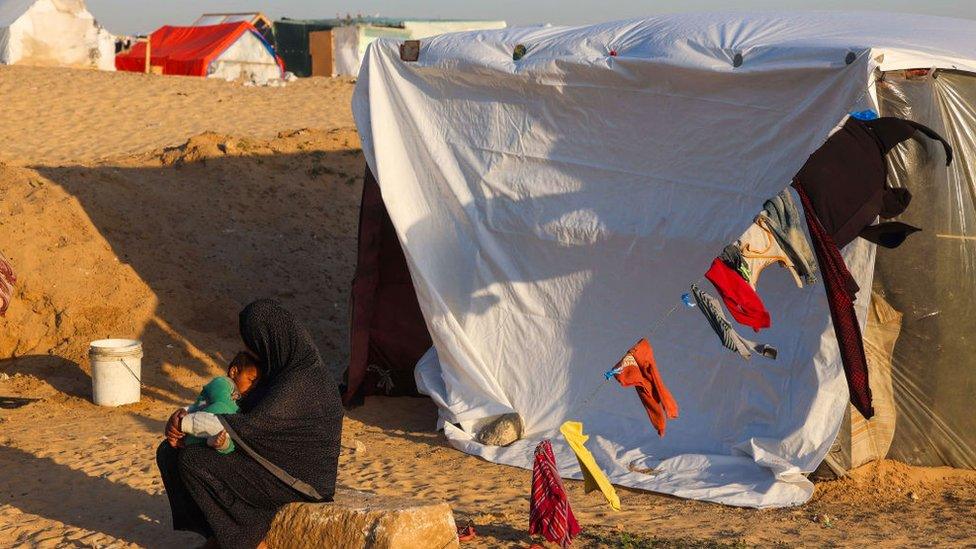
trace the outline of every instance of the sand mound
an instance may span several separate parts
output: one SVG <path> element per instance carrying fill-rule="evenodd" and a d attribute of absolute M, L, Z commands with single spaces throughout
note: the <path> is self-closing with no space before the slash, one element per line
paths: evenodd
<path fill-rule="evenodd" d="M 156 304 L 152 294 L 130 267 L 119 261 L 88 216 L 79 201 L 50 179 L 33 169 L 0 165 L 0 196 L 4 205 L 0 216 L 4 248 L 18 276 L 13 302 L 5 318 L 0 319 L 0 356 L 17 358 L 32 354 L 58 355 L 73 360 L 81 359 L 80 346 L 85 339 L 111 333 L 132 333 L 137 331 L 132 320 L 149 315 Z"/>
<path fill-rule="evenodd" d="M 161 164 L 165 166 L 180 166 L 187 163 L 198 162 L 205 162 L 208 157 L 218 157 L 234 149 L 230 138 L 213 132 L 207 132 L 191 138 L 185 143 L 175 147 L 166 148 L 159 156 Z"/>
<path fill-rule="evenodd" d="M 976 494 L 976 471 L 943 467 L 917 467 L 890 460 L 883 460 L 866 464 L 850 472 L 849 477 L 833 481 L 818 483 L 814 501 L 828 503 L 846 503 L 889 502 L 903 500 L 917 501 L 923 498 L 940 497 L 948 489 Z"/>
<path fill-rule="evenodd" d="M 354 265 L 355 235 L 363 165 L 356 134 L 349 130 L 301 130 L 285 132 L 272 139 L 236 138 L 209 132 L 191 138 L 181 145 L 107 163 L 58 167 L 22 167 L 0 164 L 0 224 L 4 249 L 19 278 L 7 318 L 0 319 L 0 356 L 13 357 L 0 363 L 0 371 L 41 377 L 67 395 L 87 397 L 87 345 L 92 340 L 107 337 L 136 337 L 146 344 L 145 374 L 149 396 L 175 401 L 185 400 L 202 376 L 208 376 L 235 351 L 236 312 L 252 298 L 279 297 L 308 323 L 327 361 L 337 367 L 345 362 L 346 294 Z"/>

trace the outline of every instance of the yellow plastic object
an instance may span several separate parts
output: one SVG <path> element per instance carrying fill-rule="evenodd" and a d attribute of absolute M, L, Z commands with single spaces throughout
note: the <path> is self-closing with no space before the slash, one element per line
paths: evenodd
<path fill-rule="evenodd" d="M 590 437 L 583 433 L 583 426 L 581 422 L 573 421 L 566 421 L 560 426 L 560 431 L 577 457 L 584 477 L 586 494 L 599 489 L 603 494 L 612 508 L 617 511 L 621 510 L 620 501 L 612 484 L 596 463 L 591 453 L 586 449 L 585 443 Z"/>

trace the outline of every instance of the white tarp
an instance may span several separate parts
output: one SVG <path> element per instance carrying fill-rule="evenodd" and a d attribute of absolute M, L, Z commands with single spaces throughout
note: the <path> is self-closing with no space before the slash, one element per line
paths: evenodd
<path fill-rule="evenodd" d="M 416 21 L 402 21 L 402 27 L 390 27 L 377 25 L 361 24 L 332 28 L 333 40 L 334 76 L 355 76 L 359 74 L 362 60 L 369 45 L 375 40 L 386 37 L 405 39 L 421 39 L 444 33 L 478 30 L 488 30 L 501 29 L 507 26 L 506 21 L 483 21 L 420 20 Z"/>
<path fill-rule="evenodd" d="M 650 338 L 662 374 L 682 410 L 662 439 L 654 433 L 634 391 L 610 382 L 586 408 L 578 404 L 604 381 L 601 374 L 670 310 L 726 244 L 743 232 L 766 198 L 779 192 L 849 111 L 871 104 L 872 79 L 878 67 L 943 66 L 973 70 L 976 23 L 948 19 L 874 14 L 734 15 L 698 14 L 611 23 L 581 28 L 536 28 L 451 34 L 423 40 L 419 62 L 401 62 L 396 41 L 380 40 L 369 48 L 352 103 L 364 150 L 398 234 L 436 350 L 422 360 L 417 377 L 439 405 L 448 438 L 456 448 L 497 462 L 530 468 L 533 445 L 542 437 L 552 437 L 562 474 L 579 478 L 578 465 L 555 430 L 565 419 L 580 419 L 592 437 L 588 447 L 614 483 L 692 498 L 756 507 L 793 505 L 808 501 L 813 487 L 801 473 L 812 471 L 822 460 L 837 432 L 848 397 L 821 283 L 800 291 L 778 267 L 765 271 L 759 290 L 773 318 L 773 327 L 757 335 L 740 326 L 744 336 L 778 346 L 780 359 L 744 361 L 721 346 L 698 311 L 679 307 Z M 485 447 L 470 439 L 479 419 L 515 410 L 525 419 L 527 439 L 506 448 Z M 860 240 L 843 251 L 862 288 L 861 314 L 868 299 L 875 250 Z M 640 459 L 660 466 L 655 476 L 628 472 L 628 463 Z M 519 62 L 511 58 L 516 43 L 529 49 Z"/>
<path fill-rule="evenodd" d="M 217 78 L 230 81 L 241 80 L 262 83 L 282 78 L 282 71 L 269 47 L 257 33 L 249 31 L 243 33 L 237 40 L 223 51 L 217 58 L 213 60 L 208 68 L 208 78 Z"/>
<path fill-rule="evenodd" d="M 348 76 L 355 76 L 359 73 L 362 54 L 359 48 L 361 29 L 357 26 L 345 26 L 332 28 L 333 52 L 333 75 Z"/>
<path fill-rule="evenodd" d="M 22 64 L 92 68 L 114 71 L 114 37 L 104 29 L 98 26 L 82 0 L 0 0 L 0 64 Z"/>

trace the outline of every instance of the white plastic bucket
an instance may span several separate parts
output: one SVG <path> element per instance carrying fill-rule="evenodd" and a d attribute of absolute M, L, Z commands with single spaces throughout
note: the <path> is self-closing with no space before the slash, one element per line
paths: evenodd
<path fill-rule="evenodd" d="M 142 344 L 139 340 L 119 339 L 105 339 L 91 342 L 89 350 L 93 389 L 93 403 L 102 406 L 118 406 L 138 402 L 141 395 L 141 360 L 143 356 Z"/>

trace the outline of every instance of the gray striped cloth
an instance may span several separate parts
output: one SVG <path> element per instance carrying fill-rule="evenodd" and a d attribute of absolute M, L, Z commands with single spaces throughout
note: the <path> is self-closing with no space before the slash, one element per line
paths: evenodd
<path fill-rule="evenodd" d="M 722 343 L 726 348 L 737 353 L 745 359 L 750 360 L 753 351 L 767 358 L 775 359 L 779 352 L 771 346 L 754 342 L 746 339 L 736 332 L 725 315 L 721 305 L 717 298 L 699 289 L 694 283 L 691 287 L 692 293 L 699 308 Z"/>

